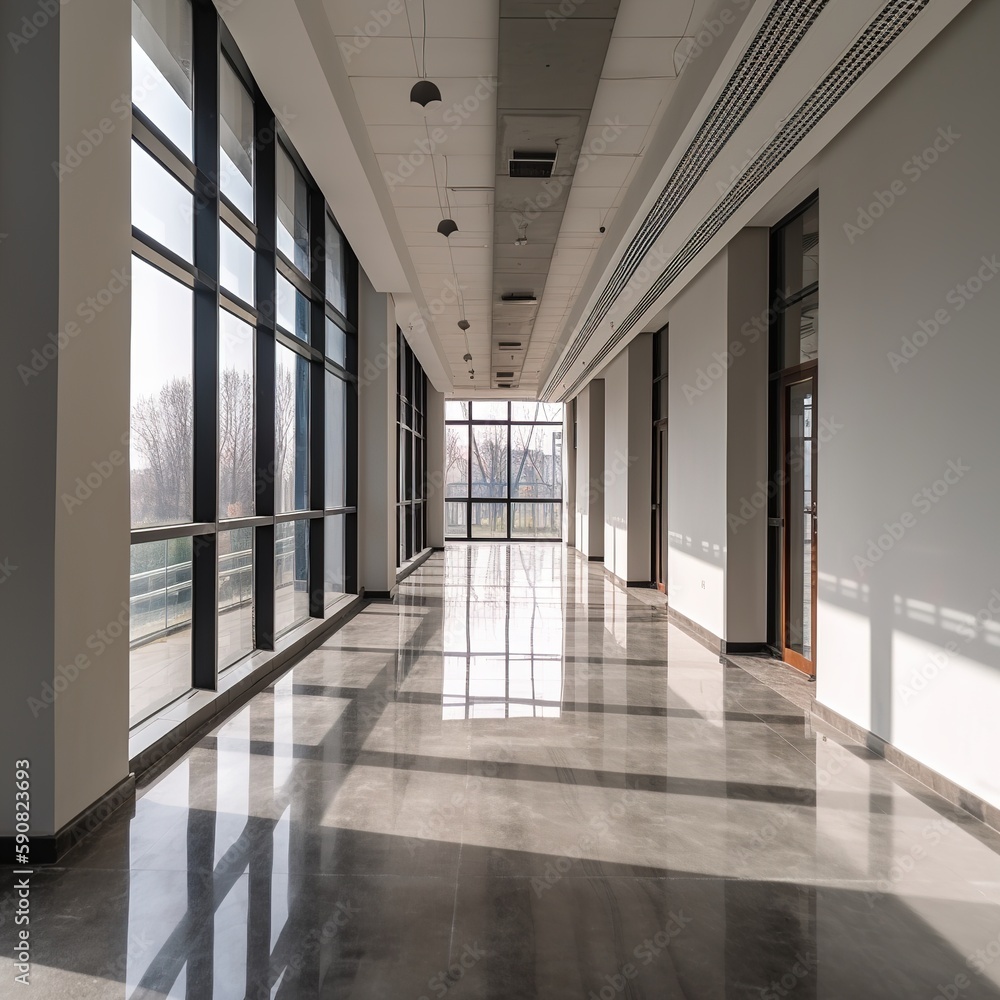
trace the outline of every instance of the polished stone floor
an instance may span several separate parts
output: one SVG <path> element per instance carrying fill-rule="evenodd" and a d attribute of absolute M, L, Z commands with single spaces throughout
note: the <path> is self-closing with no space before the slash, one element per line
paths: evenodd
<path fill-rule="evenodd" d="M 470 998 L 572 1000 L 631 998 L 947 999 L 1000 997 L 1000 838 L 867 751 L 808 718 L 789 701 L 667 624 L 663 609 L 631 596 L 559 544 L 474 544 L 449 547 L 404 581 L 397 604 L 372 604 L 312 654 L 144 786 L 135 804 L 34 880 L 32 903 L 33 982 L 29 991 L 13 985 L 11 897 L 0 889 L 0 996 L 48 998 Z"/>

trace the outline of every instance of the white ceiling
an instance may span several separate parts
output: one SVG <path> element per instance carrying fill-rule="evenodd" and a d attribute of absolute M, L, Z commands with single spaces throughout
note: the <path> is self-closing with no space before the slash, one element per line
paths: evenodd
<path fill-rule="evenodd" d="M 353 92 L 430 315 L 428 326 L 443 350 L 453 383 L 464 393 L 489 387 L 493 300 L 493 258 L 497 112 L 494 88 L 498 62 L 499 0 L 426 0 L 426 48 L 423 43 L 423 0 L 396 0 L 394 15 L 373 22 L 371 0 L 324 0 L 324 7 L 337 40 Z M 519 394 L 532 397 L 602 242 L 600 226 L 610 226 L 674 89 L 678 46 L 706 0 L 622 0 L 584 145 L 585 155 L 578 167 L 534 329 L 526 353 Z M 441 88 L 444 108 L 425 118 L 412 110 L 408 94 L 426 59 L 426 76 Z M 449 214 L 461 231 L 447 240 L 435 232 L 439 221 Z M 478 375 L 472 383 L 462 357 L 469 349 Z M 463 316 L 473 325 L 466 338 L 456 325 Z M 446 110 L 466 102 L 460 117 Z"/>

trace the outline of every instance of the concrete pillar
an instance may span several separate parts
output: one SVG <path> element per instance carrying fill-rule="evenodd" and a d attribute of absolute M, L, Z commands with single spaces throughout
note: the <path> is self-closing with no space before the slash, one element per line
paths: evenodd
<path fill-rule="evenodd" d="M 396 419 L 397 397 L 397 336 L 394 303 L 389 295 L 377 292 L 363 271 L 360 276 L 359 309 L 359 486 L 358 492 L 359 544 L 359 585 L 367 596 L 389 598 L 395 595 L 397 560 L 396 493 L 398 437 Z"/>
<path fill-rule="evenodd" d="M 767 482 L 767 403 L 768 381 L 767 337 L 759 332 L 768 312 L 768 230 L 755 228 L 742 231 L 671 304 L 669 342 L 669 531 L 668 592 L 672 609 L 727 644 L 761 646 L 766 639 L 767 523 L 766 510 L 751 503 Z"/>
<path fill-rule="evenodd" d="M 604 371 L 606 400 L 605 411 L 604 482 L 605 526 L 604 559 L 606 568 L 628 585 L 646 586 L 651 578 L 652 335 L 642 334 L 634 339 Z"/>
<path fill-rule="evenodd" d="M 428 384 L 425 422 L 425 439 L 427 458 L 427 545 L 433 548 L 440 549 L 444 547 L 445 533 L 445 410 L 444 395 Z"/>
<path fill-rule="evenodd" d="M 744 229 L 728 246 L 728 344 L 742 343 L 745 353 L 727 371 L 727 426 L 726 481 L 728 521 L 726 568 L 725 638 L 728 644 L 762 645 L 766 638 L 767 592 L 767 516 L 756 516 L 743 525 L 747 500 L 754 497 L 768 478 L 768 346 L 766 337 L 752 338 L 745 335 L 768 311 L 769 230 L 763 228 Z"/>
<path fill-rule="evenodd" d="M 6 53 L 0 59 L 0 119 L 6 143 L 0 162 L 0 291 L 7 334 L 0 337 L 0 466 L 7 472 L 0 496 L 0 522 L 6 527 L 0 558 L 0 629 L 4 637 L 0 754 L 12 783 L 15 760 L 30 761 L 32 861 L 41 861 L 56 848 L 53 837 L 129 776 L 129 498 L 128 437 L 130 402 L 130 116 L 115 112 L 130 92 L 130 11 L 117 0 L 100 0 L 43 11 L 34 0 L 11 0 L 5 5 Z M 12 792 L 0 805 L 0 836 L 11 837 L 15 828 Z"/>
<path fill-rule="evenodd" d="M 605 554 L 605 384 L 603 379 L 594 379 L 577 396 L 577 423 L 578 445 L 576 469 L 577 479 L 576 496 L 577 518 L 576 538 L 578 548 L 590 560 L 601 560 Z"/>
<path fill-rule="evenodd" d="M 562 521 L 562 538 L 566 545 L 576 547 L 576 463 L 577 457 L 575 431 L 575 401 L 571 401 L 564 406 L 562 492 L 563 498 Z"/>

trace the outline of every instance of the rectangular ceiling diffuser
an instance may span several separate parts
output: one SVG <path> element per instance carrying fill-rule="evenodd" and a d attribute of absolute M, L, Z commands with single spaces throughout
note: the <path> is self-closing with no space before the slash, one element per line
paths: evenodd
<path fill-rule="evenodd" d="M 556 152 L 532 152 L 515 150 L 509 162 L 509 177 L 514 178 L 523 178 L 546 179 L 552 177 L 556 156 Z"/>
<path fill-rule="evenodd" d="M 497 346 L 501 350 L 520 350 L 522 347 L 522 341 L 500 341 Z"/>

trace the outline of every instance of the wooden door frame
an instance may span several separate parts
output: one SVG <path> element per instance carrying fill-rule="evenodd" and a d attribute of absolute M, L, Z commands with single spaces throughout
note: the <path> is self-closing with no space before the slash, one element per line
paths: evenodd
<path fill-rule="evenodd" d="M 665 527 L 663 523 L 663 515 L 666 505 L 666 497 L 661 495 L 659 491 L 663 479 L 662 472 L 667 463 L 665 449 L 667 439 L 666 432 L 668 418 L 664 417 L 654 421 L 652 439 L 652 488 L 653 500 L 651 513 L 652 521 L 652 581 L 656 589 L 666 594 L 667 572 L 664 557 Z M 661 452 L 659 445 L 662 430 L 663 434 L 664 448 Z"/>
<path fill-rule="evenodd" d="M 787 472 L 789 457 L 789 430 L 788 395 L 791 388 L 806 381 L 812 381 L 813 407 L 813 433 L 811 443 L 811 490 L 815 508 L 818 482 L 817 444 L 815 421 L 818 410 L 818 362 L 812 361 L 781 373 L 779 395 L 783 486 L 782 493 L 781 565 L 782 575 L 780 591 L 780 614 L 779 648 L 784 662 L 810 677 L 816 677 L 818 572 L 817 549 L 817 515 L 813 515 L 811 553 L 810 610 L 810 645 L 812 658 L 808 659 L 786 645 L 788 619 L 791 547 L 788 543 L 791 479 Z"/>

